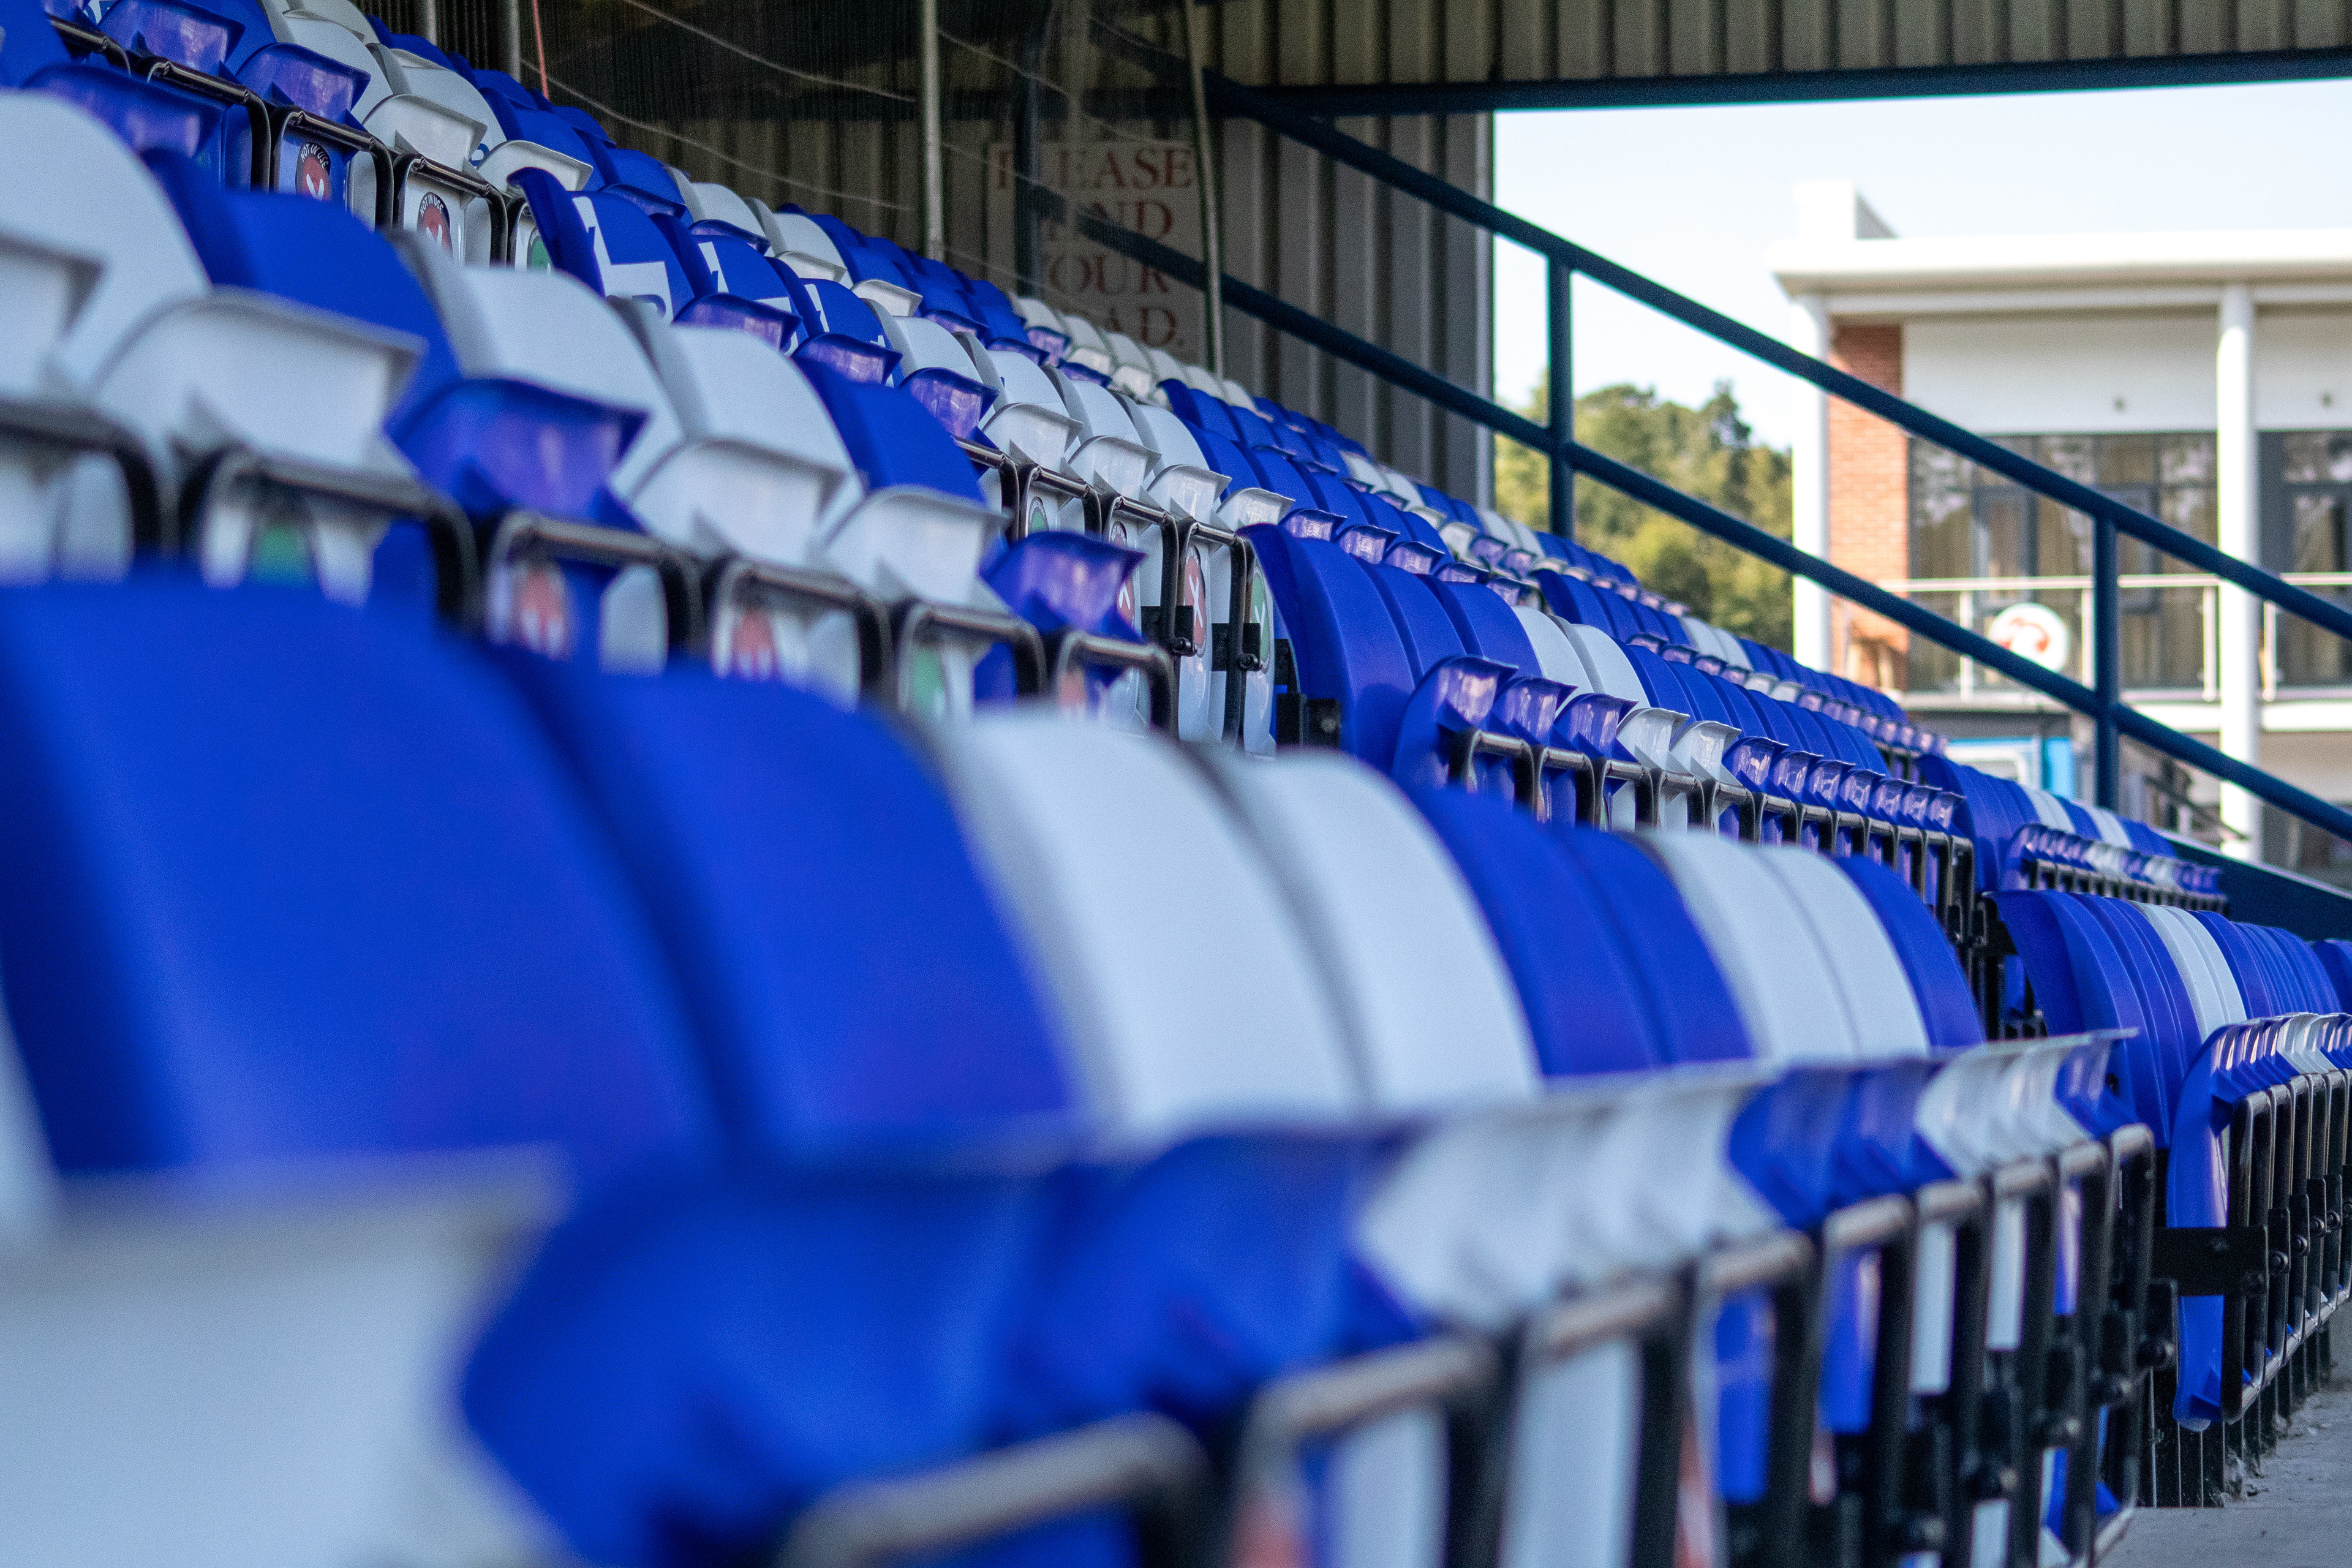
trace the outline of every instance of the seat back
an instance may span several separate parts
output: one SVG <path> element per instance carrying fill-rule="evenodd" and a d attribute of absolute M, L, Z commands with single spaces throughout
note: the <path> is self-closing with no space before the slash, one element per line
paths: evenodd
<path fill-rule="evenodd" d="M 1221 752 L 1211 754 L 1218 783 L 1270 865 L 1324 973 L 1372 1107 L 1386 1110 L 1414 1112 L 1529 1097 L 1538 1074 L 1524 1012 L 1484 914 L 1445 848 L 1405 797 L 1375 772 L 1349 759 L 1297 754 L 1269 764 Z"/>
<path fill-rule="evenodd" d="M 467 378 L 521 381 L 611 408 L 632 411 L 642 416 L 642 426 L 605 479 L 617 495 L 629 493 L 680 437 L 678 420 L 649 362 L 627 327 L 602 300 L 567 274 L 461 266 L 432 248 L 411 246 L 407 251 L 438 311 L 459 366 Z"/>
<path fill-rule="evenodd" d="M 886 726 L 799 691 L 680 671 L 652 679 L 607 676 L 573 665 L 516 659 L 507 668 L 588 787 L 644 896 L 683 987 L 732 1132 L 749 1148 L 790 1152 L 1018 1134 L 1075 1108 L 1045 1014 L 1031 994 L 1024 963 L 963 845 L 953 814 L 922 763 Z"/>
<path fill-rule="evenodd" d="M 1099 1122 L 1117 1139 L 1148 1144 L 1218 1125 L 1332 1121 L 1364 1100 L 1321 976 L 1266 867 L 1181 754 L 1158 739 L 1069 721 L 1052 714 L 991 715 L 929 734 L 985 875 L 1005 902 L 1073 1055 L 1069 1069 Z M 1154 928 L 1144 941 L 1129 912 L 1143 908 L 1147 894 Z"/>
<path fill-rule="evenodd" d="M 1797 858 L 1818 860 L 1807 851 L 1738 846 L 1706 834 L 1663 833 L 1644 836 L 1640 843 L 1671 875 L 1741 1012 L 1759 1058 L 1775 1062 L 1853 1061 L 1864 1056 L 1864 1044 L 1837 961 L 1826 952 L 1791 882 L 1805 873 L 1780 874 L 1780 862 Z M 1890 950 L 1872 968 L 1890 971 L 1917 1030 L 1916 1010 Z"/>
<path fill-rule="evenodd" d="M 618 867 L 519 706 L 466 650 L 407 623 L 279 590 L 216 591 L 173 579 L 98 589 L 52 587 L 0 594 L 0 695 L 12 798 L 0 854 L 12 879 L 49 895 L 0 909 L 0 977 L 56 1163 L 67 1172 L 203 1167 L 533 1143 L 555 1144 L 588 1185 L 706 1146 L 709 1110 L 675 995 Z M 178 655 L 160 667 L 147 652 L 161 641 Z"/>
<path fill-rule="evenodd" d="M 98 278 L 52 351 L 53 363 L 69 384 L 88 387 L 140 321 L 171 304 L 196 297 L 208 288 L 205 269 L 157 181 L 108 129 L 86 112 L 43 93 L 0 94 L 0 145 L 41 148 L 42 157 L 23 159 L 0 193 L 0 236 L 33 247 L 100 262 Z"/>

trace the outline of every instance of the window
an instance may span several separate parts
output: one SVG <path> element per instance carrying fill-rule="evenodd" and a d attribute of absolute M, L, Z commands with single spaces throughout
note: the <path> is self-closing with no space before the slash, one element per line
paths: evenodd
<path fill-rule="evenodd" d="M 1912 578 L 1996 580 L 1964 594 L 1968 617 L 1980 632 L 2000 610 L 2021 600 L 2046 603 L 2066 621 L 2079 641 L 2086 594 L 2082 589 L 2036 589 L 2032 579 L 2089 576 L 2095 537 L 2089 518 L 2028 491 L 2004 477 L 1930 444 L 1916 440 L 1911 444 L 1910 567 Z M 1998 444 L 2209 542 L 2214 538 L 2215 441 L 2209 432 L 2016 436 L 1995 438 Z M 2144 583 L 2122 591 L 2124 682 L 2139 689 L 2196 687 L 2202 681 L 2203 595 L 2199 588 Z M 2128 578 L 2187 572 L 2184 564 L 2136 540 L 2119 540 L 2119 567 Z M 1929 607 L 1958 616 L 1964 595 L 1958 592 L 1919 595 Z M 1921 674 L 1957 665 L 1951 656 L 1914 650 Z"/>
<path fill-rule="evenodd" d="M 2322 431 L 2272 434 L 2263 439 L 2265 564 L 2290 574 L 2343 574 L 2347 571 L 2347 518 L 2352 511 L 2352 433 Z M 2283 612 L 2276 616 L 2276 679 L 2283 687 L 2340 684 L 2352 679 L 2352 665 L 2344 641 Z M 2346 587 L 2320 583 L 2306 585 L 2338 603 L 2349 603 Z"/>

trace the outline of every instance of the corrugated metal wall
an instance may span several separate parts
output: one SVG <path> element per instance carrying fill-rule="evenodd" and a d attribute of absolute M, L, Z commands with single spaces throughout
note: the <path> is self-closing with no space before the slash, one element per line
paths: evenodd
<path fill-rule="evenodd" d="M 1492 391 L 1492 238 L 1248 121 L 1226 120 L 1214 127 L 1221 153 L 1225 270 L 1484 395 Z M 1205 64 L 1246 83 L 1324 84 L 1442 80 L 1492 52 L 1491 17 L 1486 7 L 1426 1 L 1359 5 L 1327 0 L 1232 0 L 1203 12 L 1209 23 Z M 1229 310 L 1226 329 L 1230 373 L 1361 439 L 1394 464 L 1454 493 L 1486 500 L 1492 493 L 1492 443 L 1486 431 Z M 1482 114 L 1339 120 L 1339 129 L 1485 197 L 1493 195 L 1492 117 Z"/>
<path fill-rule="evenodd" d="M 1326 38 L 1339 45 L 1330 77 L 1315 75 L 1325 62 L 1286 53 L 1259 75 L 1230 74 L 1263 85 L 1349 85 L 1401 82 L 1634 79 L 1674 76 L 2024 63 L 2343 47 L 2352 42 L 2352 6 L 2340 0 L 1295 0 L 1280 6 L 1286 37 Z"/>
<path fill-rule="evenodd" d="M 1280 89 L 1642 79 L 2342 47 L 2352 41 L 2352 0 L 1229 0 L 1204 5 L 1206 64 L 1244 83 Z M 919 243 L 919 132 L 914 106 L 914 0 L 438 0 L 443 37 L 479 61 L 497 62 L 523 27 L 527 80 L 543 62 L 552 97 L 596 111 L 619 137 L 687 170 L 779 205 L 794 201 L 910 245 Z M 1216 125 L 1227 271 L 1481 393 L 1491 392 L 1492 240 L 1244 120 Z M 1097 289 L 1057 298 L 1051 277 L 1015 278 L 1004 200 L 991 198 L 1024 79 L 1044 82 L 1041 138 L 1098 137 L 1165 154 L 1192 137 L 1181 79 L 1157 80 L 1082 39 L 1086 10 L 1163 52 L 1181 49 L 1174 12 L 1160 0 L 940 0 L 948 135 L 948 247 L 956 264 L 1103 319 L 1143 310 L 1139 293 Z M 1465 496 L 1491 493 L 1491 449 L 1486 433 L 1229 311 L 1229 369 L 1238 379 L 1356 435 L 1400 467 Z M 1492 192 L 1492 118 L 1466 113 L 1340 120 L 1348 132 L 1483 196 Z M 1192 349 L 1201 338 L 1197 297 L 1161 293 L 1175 312 L 1171 346 Z M 421 0 L 370 0 L 401 27 L 418 26 Z M 1198 235 L 1171 189 L 1171 244 Z M 1061 57 L 1024 54 L 1041 37 L 1061 38 Z"/>

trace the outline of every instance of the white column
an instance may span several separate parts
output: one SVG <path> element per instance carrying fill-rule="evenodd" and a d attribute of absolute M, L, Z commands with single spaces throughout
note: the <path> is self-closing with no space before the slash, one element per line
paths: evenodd
<path fill-rule="evenodd" d="M 2221 296 L 2216 376 L 2217 416 L 2218 545 L 2226 552 L 2251 562 L 2259 561 L 2257 447 L 2254 426 L 2252 366 L 2255 313 L 2250 286 L 2241 283 L 2225 286 Z M 2218 592 L 2217 681 L 2220 698 L 2220 749 L 2227 755 L 2253 764 L 2260 762 L 2259 602 L 2244 590 L 2225 584 Z M 2225 825 L 2246 837 L 2224 841 L 2225 852 L 2242 858 L 2260 859 L 2260 801 L 2249 792 L 2225 784 L 2221 790 L 2221 815 Z"/>
<path fill-rule="evenodd" d="M 1810 383 L 1799 382 L 1794 392 L 1797 401 L 1792 442 L 1793 543 L 1801 551 L 1827 560 L 1830 549 L 1828 395 Z M 1824 587 L 1799 576 L 1793 583 L 1792 652 L 1799 662 L 1825 671 L 1831 665 L 1831 596 Z M 1788 339 L 1800 352 L 1825 360 L 1830 345 L 1829 318 L 1821 294 L 1804 294 L 1792 300 Z"/>

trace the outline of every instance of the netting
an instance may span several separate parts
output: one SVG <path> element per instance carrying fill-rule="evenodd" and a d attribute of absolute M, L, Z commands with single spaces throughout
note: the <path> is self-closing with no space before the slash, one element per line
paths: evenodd
<path fill-rule="evenodd" d="M 795 204 L 919 250 L 924 241 L 919 9 L 908 0 L 865 5 L 779 5 L 725 0 L 374 0 L 373 7 L 399 31 L 436 28 L 439 41 L 480 64 L 519 63 L 525 82 L 597 116 L 618 141 L 780 209 Z M 1082 0 L 1053 4 L 949 4 L 940 5 L 945 260 L 1189 361 L 1206 357 L 1202 294 L 1078 233 L 1073 208 L 1085 208 L 1197 258 L 1202 253 L 1201 189 L 1180 7 Z"/>

